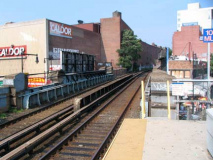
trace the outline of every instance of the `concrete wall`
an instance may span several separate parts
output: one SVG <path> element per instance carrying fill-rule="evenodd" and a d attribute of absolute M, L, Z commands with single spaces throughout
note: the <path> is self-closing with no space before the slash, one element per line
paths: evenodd
<path fill-rule="evenodd" d="M 175 98 L 175 96 L 172 96 L 172 92 L 171 91 L 172 88 L 171 83 L 173 78 L 174 80 L 174 77 L 170 76 L 164 71 L 159 70 L 157 69 L 153 69 L 153 71 L 151 74 L 151 87 L 150 104 L 149 108 L 150 106 L 151 117 L 166 117 L 168 116 L 167 105 L 167 82 L 165 81 L 169 80 L 170 82 L 170 99 L 171 113 L 171 117 L 172 119 L 176 119 L 176 103 L 174 102 Z"/>
<path fill-rule="evenodd" d="M 168 112 L 166 108 L 151 108 L 151 117 L 168 117 Z M 175 109 L 171 109 L 171 119 L 176 120 L 177 118 L 176 110 Z"/>
<path fill-rule="evenodd" d="M 167 97 L 166 93 L 164 94 L 152 94 L 151 97 L 151 101 L 155 103 L 163 103 L 167 104 Z M 174 102 L 175 98 L 176 97 L 171 95 L 170 98 L 170 102 L 173 106 L 175 103 Z"/>
<path fill-rule="evenodd" d="M 26 56 L 26 59 L 23 60 L 23 64 L 24 72 L 29 73 L 40 73 L 44 71 L 45 70 L 45 66 L 43 62 L 44 57 L 46 57 L 46 40 L 47 42 L 46 35 L 46 19 L 41 19 L 43 20 L 39 20 L 26 22 L 7 24 L 0 26 L 0 47 L 9 47 L 12 45 L 17 46 L 26 45 L 27 47 L 27 53 L 30 54 L 38 54 L 39 59 L 39 63 L 37 64 L 35 63 L 35 59 L 37 59 L 33 56 Z M 0 58 L 0 64 L 1 68 L 0 71 L 0 75 L 4 75 L 17 73 L 21 72 L 21 59 L 11 60 L 2 60 L 6 58 L 2 58 L 1 60 Z"/>

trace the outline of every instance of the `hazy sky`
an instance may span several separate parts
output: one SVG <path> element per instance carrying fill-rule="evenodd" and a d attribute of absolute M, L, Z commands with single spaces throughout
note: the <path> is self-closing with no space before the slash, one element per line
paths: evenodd
<path fill-rule="evenodd" d="M 86 23 L 93 22 L 100 22 L 100 18 L 107 18 L 112 16 L 112 12 L 117 11 L 115 10 L 122 12 L 122 17 L 125 22 L 133 29 L 135 34 L 144 41 L 150 44 L 153 42 L 160 46 L 172 47 L 172 36 L 176 29 L 176 24 L 177 10 L 183 10 L 187 9 L 187 4 L 189 3 L 200 2 L 201 7 L 213 7 L 213 0 L 104 0 L 62 0 L 38 0 L 34 1 L 30 0 L 0 0 L 0 26 L 8 22 L 17 22 L 33 20 L 37 19 L 46 18 L 64 23 L 71 24 L 77 24 L 77 20 L 82 20 Z"/>

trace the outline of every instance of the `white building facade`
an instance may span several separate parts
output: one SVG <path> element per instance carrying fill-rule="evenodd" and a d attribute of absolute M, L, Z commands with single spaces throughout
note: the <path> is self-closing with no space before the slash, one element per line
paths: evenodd
<path fill-rule="evenodd" d="M 184 26 L 189 26 L 200 25 L 200 30 L 201 32 L 204 28 L 205 29 L 213 28 L 213 7 L 205 8 L 201 8 L 200 4 L 198 3 L 190 3 L 192 4 L 188 4 L 187 10 L 181 10 L 177 11 L 177 31 L 181 31 L 181 27 Z"/>

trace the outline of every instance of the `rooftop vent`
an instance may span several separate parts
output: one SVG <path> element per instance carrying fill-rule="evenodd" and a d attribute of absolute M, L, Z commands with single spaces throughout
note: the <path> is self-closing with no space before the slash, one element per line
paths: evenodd
<path fill-rule="evenodd" d="M 9 22 L 6 22 L 5 25 L 14 23 L 16 22 L 11 22 L 13 21 Z"/>
<path fill-rule="evenodd" d="M 118 12 L 117 10 L 113 12 L 113 17 L 121 17 L 121 12 Z"/>
<path fill-rule="evenodd" d="M 83 24 L 83 21 L 82 20 L 78 20 L 78 24 Z"/>

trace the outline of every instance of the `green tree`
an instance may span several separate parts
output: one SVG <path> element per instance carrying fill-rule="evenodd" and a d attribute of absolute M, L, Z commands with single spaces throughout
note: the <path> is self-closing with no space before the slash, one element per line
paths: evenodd
<path fill-rule="evenodd" d="M 172 54 L 172 49 L 169 48 L 169 58 Z"/>
<path fill-rule="evenodd" d="M 116 51 L 119 53 L 119 57 L 120 56 L 118 65 L 122 65 L 122 67 L 127 68 L 129 70 L 133 70 L 134 64 L 135 66 L 137 61 L 141 56 L 138 54 L 141 50 L 142 52 L 141 41 L 141 40 L 136 38 L 138 37 L 135 35 L 134 34 L 132 30 L 124 30 L 122 34 L 122 37 L 121 48 Z"/>

